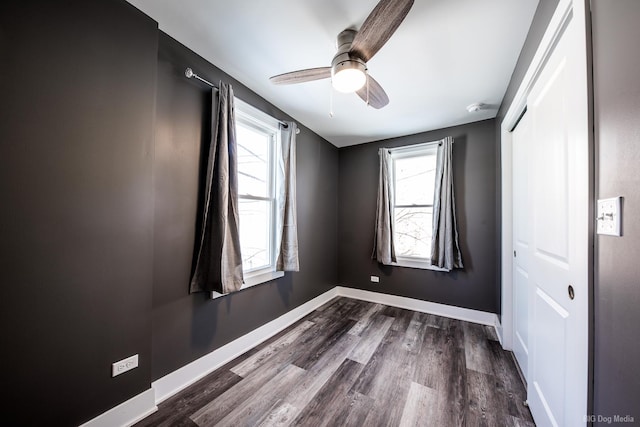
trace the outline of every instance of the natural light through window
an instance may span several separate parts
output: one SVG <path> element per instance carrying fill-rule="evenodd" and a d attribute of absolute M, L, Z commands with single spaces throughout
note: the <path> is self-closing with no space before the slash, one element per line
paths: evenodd
<path fill-rule="evenodd" d="M 273 211 L 273 206 L 270 163 L 270 135 L 255 130 L 238 122 L 237 127 L 238 153 L 238 177 L 240 228 L 240 237 L 244 271 L 251 271 L 267 267 L 271 264 L 271 219 Z"/>
<path fill-rule="evenodd" d="M 236 127 L 238 158 L 239 229 L 245 284 L 248 278 L 275 271 L 275 214 L 276 204 L 275 151 L 278 140 L 279 131 L 274 123 L 270 123 L 249 108 L 237 108 Z"/>
<path fill-rule="evenodd" d="M 394 242 L 396 254 L 400 262 L 401 258 L 425 262 L 430 259 L 432 230 L 432 217 L 437 147 L 428 147 L 420 149 L 399 150 L 392 153 L 395 197 L 394 208 Z"/>

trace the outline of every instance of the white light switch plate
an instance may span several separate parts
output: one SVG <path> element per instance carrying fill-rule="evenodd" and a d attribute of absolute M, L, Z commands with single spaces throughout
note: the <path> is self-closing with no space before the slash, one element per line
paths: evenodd
<path fill-rule="evenodd" d="M 603 199 L 597 200 L 597 208 L 596 219 L 597 224 L 596 228 L 597 234 L 600 234 L 616 236 L 621 236 L 621 197 L 614 197 L 616 198 Z"/>

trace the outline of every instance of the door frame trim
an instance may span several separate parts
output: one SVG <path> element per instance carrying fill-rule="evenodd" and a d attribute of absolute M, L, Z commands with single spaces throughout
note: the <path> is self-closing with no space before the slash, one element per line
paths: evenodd
<path fill-rule="evenodd" d="M 533 58 L 509 107 L 501 124 L 501 248 L 501 328 L 499 329 L 500 339 L 505 350 L 513 351 L 513 333 L 514 329 L 513 302 L 513 232 L 512 167 L 512 131 L 527 106 L 527 98 L 532 88 L 543 69 L 554 48 L 556 43 L 563 34 L 565 26 L 574 14 L 579 13 L 584 14 L 586 6 L 582 0 L 560 0 Z"/>

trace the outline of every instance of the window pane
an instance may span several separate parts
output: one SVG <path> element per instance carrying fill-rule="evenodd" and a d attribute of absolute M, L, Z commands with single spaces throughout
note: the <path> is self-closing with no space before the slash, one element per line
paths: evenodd
<path fill-rule="evenodd" d="M 268 201 L 260 201 L 241 199 L 239 200 L 240 228 L 240 239 L 244 271 L 252 270 L 268 266 L 270 265 L 270 241 L 271 219 L 271 203 Z"/>
<path fill-rule="evenodd" d="M 421 155 L 419 156 L 396 159 L 394 163 L 395 169 L 395 200 L 397 205 L 410 205 L 414 204 L 419 205 L 432 204 L 435 178 L 436 159 L 436 155 Z"/>
<path fill-rule="evenodd" d="M 425 208 L 396 208 L 394 212 L 395 216 L 394 240 L 395 244 L 396 255 L 400 256 L 424 258 L 430 258 L 432 230 L 432 207 Z"/>
<path fill-rule="evenodd" d="M 262 197 L 269 197 L 269 158 L 270 136 L 238 123 L 237 128 L 238 156 L 238 190 L 240 195 L 250 195 Z"/>

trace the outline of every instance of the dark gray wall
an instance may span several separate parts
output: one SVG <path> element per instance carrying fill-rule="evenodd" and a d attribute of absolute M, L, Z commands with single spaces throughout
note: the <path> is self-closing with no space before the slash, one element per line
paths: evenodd
<path fill-rule="evenodd" d="M 287 273 L 283 278 L 214 300 L 209 300 L 207 294 L 188 295 L 188 286 L 192 263 L 199 190 L 203 181 L 198 173 L 205 167 L 200 161 L 203 144 L 207 144 L 210 137 L 211 89 L 205 85 L 184 77 L 184 68 L 189 67 L 212 83 L 223 80 L 232 84 L 237 97 L 282 120 L 288 117 L 242 85 L 168 36 L 161 33 L 159 42 L 155 166 L 154 284 L 153 293 L 153 380 L 160 377 L 252 330 L 337 285 L 337 238 L 338 149 L 303 127 L 297 139 L 297 192 L 300 273 Z"/>
<path fill-rule="evenodd" d="M 0 253 L 2 372 L 1 425 L 77 425 L 149 388 L 151 373 L 151 307 L 153 252 L 153 128 L 157 54 L 157 24 L 123 1 L 96 0 L 59 2 L 41 1 L 0 2 Z M 111 362 L 139 353 L 140 368 L 111 379 Z"/>
<path fill-rule="evenodd" d="M 498 312 L 499 283 L 496 278 L 496 189 L 497 169 L 495 153 L 496 136 L 494 119 L 465 125 L 340 149 L 339 246 L 339 280 L 342 285 L 368 290 L 403 296 L 490 312 Z M 448 273 L 400 267 L 384 266 L 371 259 L 373 240 L 379 164 L 377 151 L 381 147 L 395 147 L 442 139 L 447 136 L 453 136 L 455 140 L 453 151 L 455 196 L 460 242 L 465 268 Z M 370 283 L 371 274 L 380 276 L 380 284 Z"/>
<path fill-rule="evenodd" d="M 1 423 L 9 425 L 78 425 L 148 389 L 151 382 L 324 292 L 337 283 L 337 202 L 338 150 L 303 127 L 298 140 L 298 208 L 301 272 L 212 302 L 205 294 L 188 295 L 201 169 L 200 153 L 210 134 L 211 90 L 183 76 L 188 65 L 213 82 L 222 79 L 233 83 L 238 97 L 277 117 L 288 118 L 252 92 L 165 35 L 159 34 L 156 23 L 122 0 L 97 0 L 90 2 L 5 2 L 0 3 L 0 178 L 0 262 L 3 377 Z M 138 353 L 139 368 L 111 379 L 111 362 Z"/>
<path fill-rule="evenodd" d="M 594 397 L 593 414 L 607 416 L 632 414 L 636 423 L 640 422 L 640 370 L 637 365 L 640 358 L 640 262 L 640 224 L 637 213 L 640 209 L 640 175 L 637 168 L 640 162 L 640 57 L 638 53 L 640 4 L 637 0 L 592 0 L 594 83 L 594 106 L 598 198 L 623 196 L 623 237 L 596 236 L 595 269 L 595 307 Z"/>

